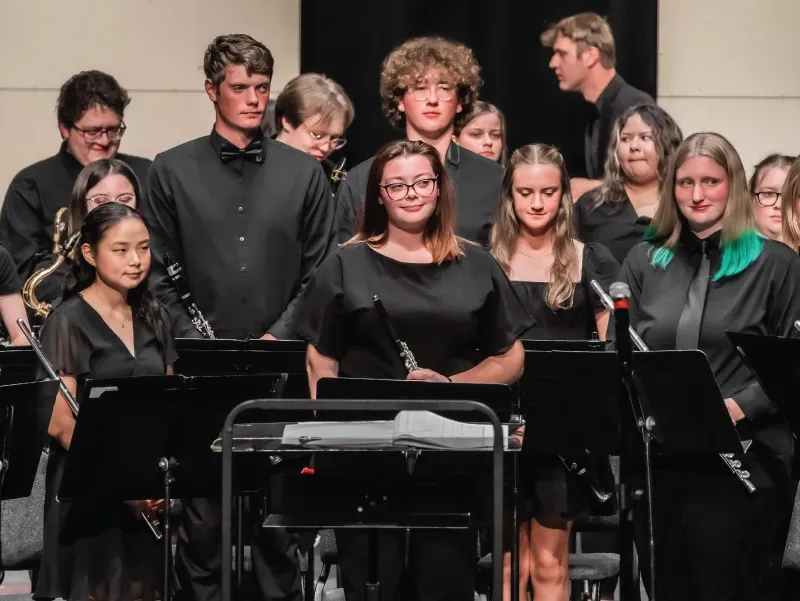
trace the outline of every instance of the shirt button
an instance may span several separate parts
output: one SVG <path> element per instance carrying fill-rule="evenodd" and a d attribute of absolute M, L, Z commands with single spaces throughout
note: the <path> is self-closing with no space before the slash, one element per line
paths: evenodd
<path fill-rule="evenodd" d="M 241 206 L 238 207 L 238 212 L 243 212 L 243 207 Z"/>
<path fill-rule="evenodd" d="M 245 272 L 246 270 L 246 266 L 241 266 L 240 270 L 241 272 Z"/>
<path fill-rule="evenodd" d="M 241 183 L 242 182 L 242 178 L 240 177 L 238 177 L 237 180 L 237 182 Z"/>
<path fill-rule="evenodd" d="M 245 238 L 244 237 L 240 237 L 239 240 L 240 242 L 244 242 Z"/>

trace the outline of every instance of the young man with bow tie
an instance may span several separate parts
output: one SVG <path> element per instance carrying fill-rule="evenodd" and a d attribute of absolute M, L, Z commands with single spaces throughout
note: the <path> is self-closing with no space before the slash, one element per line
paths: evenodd
<path fill-rule="evenodd" d="M 206 91 L 215 108 L 216 118 L 212 133 L 157 155 L 149 174 L 147 189 L 151 205 L 154 274 L 152 287 L 161 300 L 175 313 L 180 312 L 180 299 L 161 262 L 165 252 L 182 265 L 192 296 L 219 338 L 294 339 L 288 325 L 297 297 L 328 249 L 332 220 L 331 194 L 324 172 L 314 157 L 263 136 L 260 127 L 269 98 L 274 61 L 269 49 L 248 35 L 232 34 L 217 37 L 206 50 L 204 64 Z M 190 599 L 218 599 L 220 594 L 220 508 L 218 499 L 192 499 L 185 502 L 176 560 L 178 576 Z M 297 601 L 300 597 L 299 569 L 295 558 L 296 542 L 284 530 L 259 528 L 253 515 L 254 530 L 254 570 L 262 595 L 272 601 Z"/>

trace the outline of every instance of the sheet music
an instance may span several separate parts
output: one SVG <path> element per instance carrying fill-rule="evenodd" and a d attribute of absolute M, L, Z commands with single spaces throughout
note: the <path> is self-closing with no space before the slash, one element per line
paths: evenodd
<path fill-rule="evenodd" d="M 462 422 L 446 418 L 428 411 L 412 411 L 406 410 L 400 412 L 395 419 L 395 430 L 393 438 L 395 445 L 407 443 L 413 446 L 426 446 L 434 448 L 477 449 L 485 448 L 492 449 L 494 442 L 494 431 L 491 424 L 481 424 Z M 503 448 L 508 449 L 508 426 L 503 424 Z"/>
<path fill-rule="evenodd" d="M 285 427 L 282 440 L 282 444 L 333 447 L 363 446 L 369 447 L 392 446 L 394 427 L 394 421 L 366 421 L 364 422 L 303 422 L 295 424 L 290 424 Z"/>
<path fill-rule="evenodd" d="M 428 411 L 400 411 L 394 421 L 334 422 L 304 422 L 286 425 L 283 433 L 282 444 L 295 446 L 324 447 L 358 447 L 373 448 L 398 446 L 437 449 L 493 449 L 494 440 L 493 427 L 489 424 L 477 424 L 461 422 L 445 418 Z M 503 425 L 504 450 L 508 448 L 508 425 Z"/>

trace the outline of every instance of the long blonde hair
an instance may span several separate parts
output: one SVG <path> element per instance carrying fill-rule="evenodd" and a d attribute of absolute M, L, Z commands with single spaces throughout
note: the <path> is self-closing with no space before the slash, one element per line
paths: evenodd
<path fill-rule="evenodd" d="M 685 220 L 680 213 L 675 196 L 676 177 L 677 171 L 691 157 L 708 157 L 725 169 L 728 177 L 729 190 L 726 208 L 722 220 L 721 244 L 722 248 L 722 261 L 719 271 L 714 275 L 715 280 L 740 273 L 758 257 L 764 245 L 756 232 L 751 200 L 744 168 L 741 159 L 732 144 L 719 133 L 695 133 L 682 142 L 671 161 L 660 191 L 660 202 L 645 238 L 653 242 L 656 247 L 651 259 L 653 265 L 666 268 L 674 256 Z"/>
<path fill-rule="evenodd" d="M 574 277 L 579 264 L 579 259 L 574 242 L 575 238 L 572 214 L 573 201 L 570 191 L 569 178 L 563 157 L 557 149 L 552 146 L 543 144 L 530 144 L 517 149 L 511 156 L 502 184 L 499 208 L 491 238 L 491 252 L 506 273 L 511 274 L 511 259 L 516 249 L 521 228 L 521 224 L 514 208 L 513 191 L 513 179 L 516 168 L 522 165 L 552 165 L 560 171 L 561 196 L 559 209 L 554 224 L 553 263 L 549 271 L 549 280 L 545 296 L 546 304 L 553 310 L 569 308 L 572 304 L 575 287 Z"/>
<path fill-rule="evenodd" d="M 793 163 L 786 178 L 782 192 L 781 204 L 782 224 L 782 228 L 781 241 L 788 245 L 797 253 L 800 249 L 800 223 L 798 223 L 797 203 L 800 201 L 800 155 Z"/>

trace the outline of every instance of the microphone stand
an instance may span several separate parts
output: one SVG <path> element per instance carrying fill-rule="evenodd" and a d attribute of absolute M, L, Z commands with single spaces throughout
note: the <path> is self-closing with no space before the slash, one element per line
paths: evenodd
<path fill-rule="evenodd" d="M 610 288 L 614 311 L 616 332 L 617 354 L 619 361 L 621 384 L 621 393 L 627 393 L 636 422 L 637 427 L 644 443 L 645 457 L 645 492 L 647 503 L 649 570 L 649 600 L 655 601 L 656 597 L 654 514 L 653 509 L 653 489 L 652 440 L 658 437 L 655 417 L 648 414 L 639 396 L 635 380 L 633 362 L 633 340 L 642 341 L 637 335 L 632 337 L 629 310 L 630 289 L 625 283 L 615 282 Z M 631 491 L 631 498 L 638 500 L 643 495 L 641 490 Z M 629 423 L 625 417 L 621 415 L 621 424 Z"/>

